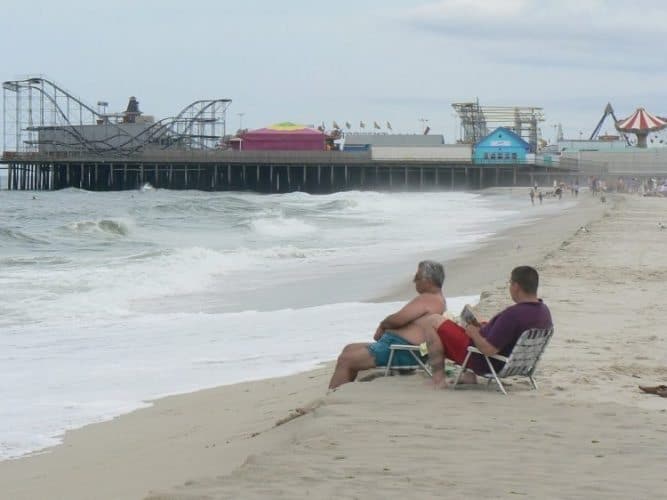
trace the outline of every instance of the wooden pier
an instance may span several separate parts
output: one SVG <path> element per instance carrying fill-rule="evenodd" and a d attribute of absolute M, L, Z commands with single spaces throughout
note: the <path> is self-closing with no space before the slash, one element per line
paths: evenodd
<path fill-rule="evenodd" d="M 301 191 L 315 194 L 351 190 L 377 190 L 414 191 L 478 189 L 496 186 L 532 186 L 537 179 L 539 185 L 551 184 L 552 180 L 561 180 L 577 175 L 563 169 L 525 164 L 474 165 L 468 160 L 430 161 L 416 160 L 386 161 L 372 160 L 368 154 L 337 152 L 215 152 L 149 153 L 122 158 L 118 157 L 105 158 L 73 154 L 45 155 L 34 153 L 13 154 L 5 153 L 0 162 L 7 166 L 8 190 L 55 190 L 73 187 L 93 191 L 105 191 L 139 189 L 148 182 L 152 187 L 178 190 L 191 189 L 210 191 L 252 191 L 260 193 L 278 193 Z"/>

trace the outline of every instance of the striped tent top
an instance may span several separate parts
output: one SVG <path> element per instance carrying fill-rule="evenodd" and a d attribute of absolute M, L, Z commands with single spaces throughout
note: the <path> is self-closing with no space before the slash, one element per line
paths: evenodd
<path fill-rule="evenodd" d="M 616 124 L 616 128 L 620 131 L 626 132 L 641 131 L 655 131 L 667 127 L 667 119 L 661 118 L 651 114 L 643 108 L 638 108 L 632 115 L 627 118 L 619 120 Z"/>

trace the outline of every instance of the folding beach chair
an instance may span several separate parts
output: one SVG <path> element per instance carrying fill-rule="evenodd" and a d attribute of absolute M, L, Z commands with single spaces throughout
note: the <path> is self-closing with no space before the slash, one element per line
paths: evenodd
<path fill-rule="evenodd" d="M 396 351 L 405 351 L 411 354 L 415 361 L 415 365 L 405 366 L 396 366 L 395 368 L 400 370 L 423 369 L 430 377 L 432 374 L 430 368 L 422 359 L 420 346 L 401 344 L 392 344 L 390 347 L 390 354 L 387 365 L 385 369 L 384 375 L 387 376 L 392 368 L 392 364 Z"/>
<path fill-rule="evenodd" d="M 530 329 L 523 332 L 512 350 L 509 357 L 499 355 L 485 356 L 478 349 L 472 346 L 468 346 L 468 352 L 454 385 L 456 387 L 465 371 L 470 358 L 474 354 L 484 356 L 490 372 L 483 375 L 489 382 L 495 380 L 503 394 L 508 395 L 500 379 L 513 376 L 523 376 L 528 377 L 534 389 L 538 388 L 533 376 L 538 362 L 552 336 L 554 331 L 553 327 L 548 329 Z M 502 369 L 497 373 L 489 358 L 499 360 L 505 363 Z"/>

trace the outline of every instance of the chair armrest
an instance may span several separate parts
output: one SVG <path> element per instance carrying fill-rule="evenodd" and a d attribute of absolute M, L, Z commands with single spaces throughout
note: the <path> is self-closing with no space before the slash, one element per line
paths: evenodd
<path fill-rule="evenodd" d="M 509 358 L 505 357 L 506 356 L 499 355 L 495 354 L 497 355 L 490 355 L 486 357 L 491 358 L 507 363 L 507 362 Z M 480 350 L 473 346 L 468 346 L 468 348 L 467 348 L 469 352 L 478 354 L 483 355 L 483 354 Z"/>
<path fill-rule="evenodd" d="M 418 351 L 420 350 L 420 346 L 416 345 L 400 344 L 391 344 L 390 347 L 391 350 L 395 350 L 414 351 Z"/>

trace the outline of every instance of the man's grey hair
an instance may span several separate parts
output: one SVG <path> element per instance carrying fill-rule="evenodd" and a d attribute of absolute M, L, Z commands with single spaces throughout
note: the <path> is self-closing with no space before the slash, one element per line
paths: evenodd
<path fill-rule="evenodd" d="M 439 288 L 442 288 L 445 278 L 445 271 L 443 266 L 438 262 L 430 260 L 425 260 L 418 263 L 418 272 L 420 273 L 421 277 L 430 281 Z"/>

